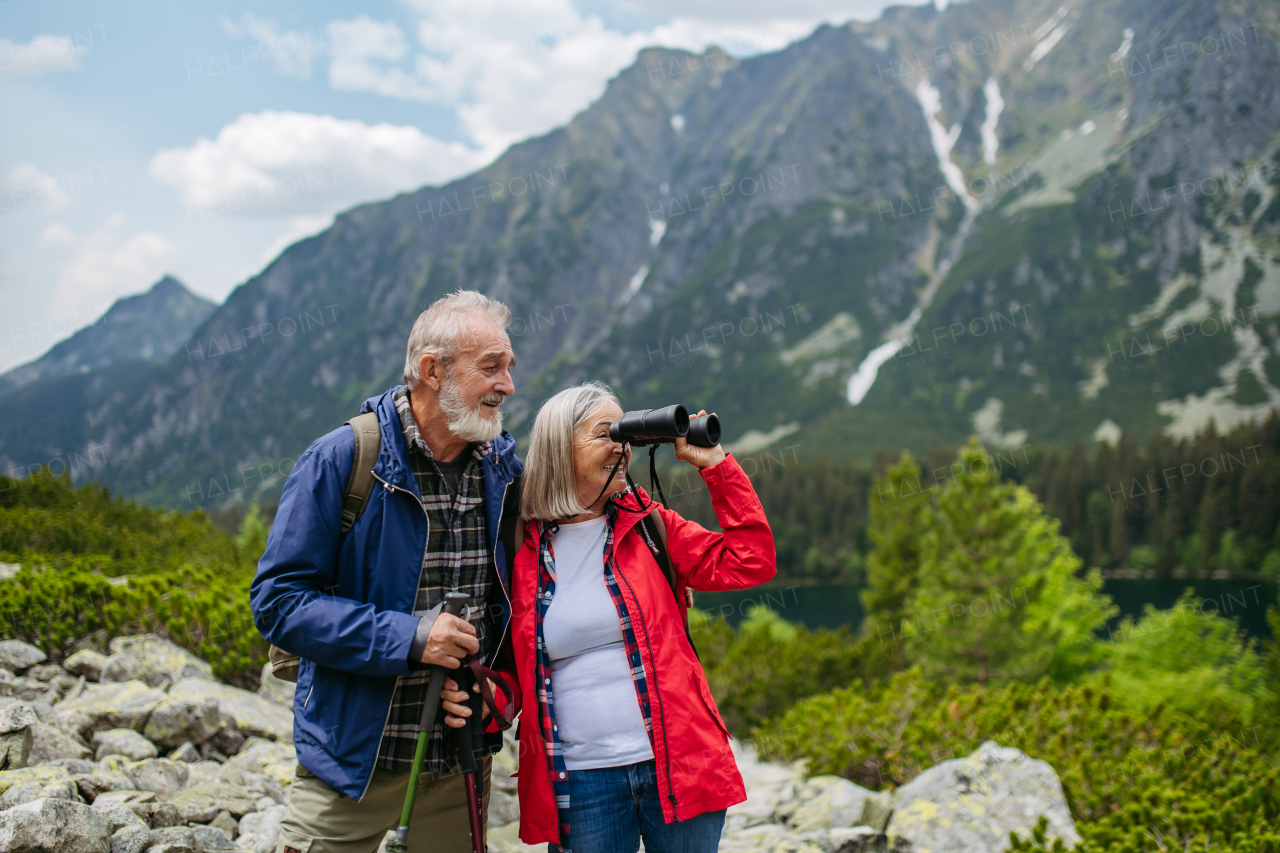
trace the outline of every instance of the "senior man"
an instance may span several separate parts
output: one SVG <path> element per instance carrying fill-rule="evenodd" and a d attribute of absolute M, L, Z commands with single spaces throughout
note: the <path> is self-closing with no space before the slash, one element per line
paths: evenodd
<path fill-rule="evenodd" d="M 348 532 L 341 533 L 345 489 L 357 454 L 353 430 L 345 425 L 320 438 L 298 459 L 285 484 L 278 511 L 250 591 L 256 626 L 271 643 L 302 656 L 293 711 L 298 767 L 277 848 L 277 853 L 372 853 L 398 821 L 404 801 L 431 665 L 454 669 L 469 652 L 492 663 L 511 613 L 498 531 L 504 512 L 515 511 L 507 488 L 522 472 L 511 435 L 502 429 L 501 402 L 514 391 L 510 370 L 515 361 L 506 329 L 512 316 L 505 305 L 476 292 L 459 291 L 439 299 L 417 318 L 408 341 L 403 384 L 365 401 L 362 412 L 376 412 L 381 444 L 372 472 L 375 482 L 367 504 Z M 471 851 L 464 789 L 437 717 L 413 817 L 410 851 Z M 439 611 L 446 591 L 468 594 L 468 621 Z M 511 685 L 496 684 L 495 698 L 501 708 L 512 694 Z M 485 735 L 491 752 L 501 747 L 500 734 Z"/>

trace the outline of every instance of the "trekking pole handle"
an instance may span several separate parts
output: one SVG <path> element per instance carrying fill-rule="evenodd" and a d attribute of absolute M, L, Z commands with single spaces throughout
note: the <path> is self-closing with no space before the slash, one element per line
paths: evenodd
<path fill-rule="evenodd" d="M 421 730 L 430 730 L 434 725 L 435 718 L 439 705 L 440 695 L 447 672 L 445 668 L 437 666 L 433 670 L 429 679 L 428 688 L 423 708 L 423 715 L 420 721 Z M 456 617 L 461 615 L 468 597 L 466 593 L 456 591 L 446 593 L 442 612 Z"/>

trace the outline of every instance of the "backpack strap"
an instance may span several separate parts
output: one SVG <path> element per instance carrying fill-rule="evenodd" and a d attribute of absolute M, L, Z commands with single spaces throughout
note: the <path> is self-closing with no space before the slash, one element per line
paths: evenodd
<path fill-rule="evenodd" d="M 344 493 L 341 518 L 341 533 L 346 535 L 363 512 L 371 496 L 375 481 L 372 470 L 380 452 L 381 435 L 376 412 L 368 412 L 352 418 L 344 423 L 349 424 L 355 436 L 355 449 L 353 462 Z"/>
<path fill-rule="evenodd" d="M 366 507 L 373 491 L 375 480 L 372 470 L 380 452 L 381 436 L 376 412 L 368 412 L 352 418 L 344 423 L 351 426 L 355 439 L 355 447 L 353 463 L 344 492 L 341 517 L 341 535 L 345 536 L 351 529 Z M 273 675 L 280 680 L 296 683 L 300 666 L 300 656 L 271 644 L 268 655 Z"/>
<path fill-rule="evenodd" d="M 679 579 L 667 548 L 667 529 L 656 505 L 648 515 L 644 516 L 640 523 L 644 537 L 659 567 L 666 577 L 681 613 L 687 637 L 695 655 L 700 658 L 689 629 L 688 608 L 692 606 L 692 590 L 686 586 L 685 602 L 680 600 L 679 589 Z"/>
<path fill-rule="evenodd" d="M 656 506 L 640 521 L 645 529 L 645 537 L 655 558 L 667 579 L 674 595 L 678 593 L 678 578 L 666 546 L 667 532 L 664 522 Z"/>

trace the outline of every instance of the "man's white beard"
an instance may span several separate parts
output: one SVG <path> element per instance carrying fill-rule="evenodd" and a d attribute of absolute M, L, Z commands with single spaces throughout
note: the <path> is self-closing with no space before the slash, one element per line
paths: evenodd
<path fill-rule="evenodd" d="M 493 417 L 487 418 L 482 415 L 482 408 L 485 403 L 501 403 L 505 396 L 496 392 L 482 397 L 475 408 L 469 408 L 459 395 L 457 389 L 457 383 L 452 376 L 448 375 L 439 392 L 439 400 L 441 407 L 447 418 L 447 426 L 452 433 L 459 438 L 469 442 L 484 442 L 493 440 L 501 434 L 503 422 L 503 412 L 499 409 L 494 410 Z"/>

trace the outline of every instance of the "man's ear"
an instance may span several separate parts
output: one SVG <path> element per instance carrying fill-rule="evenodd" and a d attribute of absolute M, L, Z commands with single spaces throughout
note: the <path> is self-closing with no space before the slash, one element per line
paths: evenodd
<path fill-rule="evenodd" d="M 419 365 L 421 383 L 438 393 L 442 387 L 445 377 L 445 368 L 439 358 L 433 353 L 426 353 L 421 357 Z"/>

